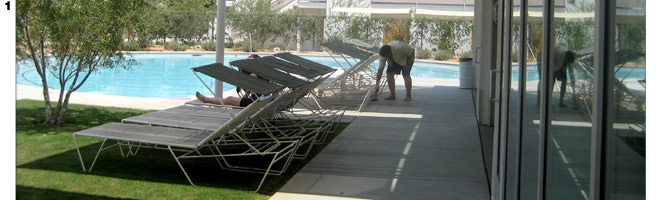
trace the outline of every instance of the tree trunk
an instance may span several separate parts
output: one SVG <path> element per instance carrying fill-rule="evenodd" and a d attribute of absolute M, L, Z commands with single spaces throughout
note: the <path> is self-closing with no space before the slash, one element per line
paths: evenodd
<path fill-rule="evenodd" d="M 70 97 L 73 91 L 69 90 L 68 90 L 65 95 L 64 100 L 61 105 L 61 107 L 60 108 L 60 104 L 58 108 L 59 112 L 56 119 L 55 124 L 61 124 L 65 123 L 65 119 L 66 113 L 68 109 L 68 105 Z"/>
<path fill-rule="evenodd" d="M 52 113 L 52 108 L 51 106 L 49 93 L 48 89 L 47 84 L 43 84 L 43 91 L 45 106 L 45 124 L 53 124 L 54 120 Z"/>
<path fill-rule="evenodd" d="M 47 75 L 45 74 L 46 70 L 44 59 L 44 53 L 43 48 L 44 44 L 43 37 L 39 42 L 42 51 L 41 52 L 41 56 L 39 59 L 37 56 L 37 52 L 33 46 L 32 37 L 30 33 L 30 27 L 28 23 L 26 23 L 30 20 L 25 20 L 25 37 L 27 41 L 27 46 L 30 50 L 30 54 L 35 65 L 36 70 L 40 76 L 42 81 L 42 85 L 45 105 L 45 119 L 44 123 L 49 125 L 53 121 L 51 108 L 50 101 L 48 86 L 46 79 Z"/>
<path fill-rule="evenodd" d="M 41 81 L 42 79 L 43 92 L 45 104 L 45 122 L 43 123 L 49 124 L 53 124 L 54 120 L 53 114 L 52 113 L 52 109 L 50 101 L 49 91 L 48 87 L 46 69 L 45 62 L 46 56 L 44 50 L 44 42 L 43 39 L 40 43 L 41 53 L 41 58 L 40 56 L 41 61 L 40 68 L 36 63 L 39 63 L 39 60 L 34 60 L 38 70 L 40 71 Z"/>
<path fill-rule="evenodd" d="M 63 104 L 63 96 L 65 91 L 64 90 L 64 85 L 62 84 L 61 83 L 60 88 L 61 88 L 58 97 L 58 101 L 54 118 L 55 118 L 54 124 L 56 125 L 64 123 L 61 120 L 61 118 L 65 118 L 63 116 L 63 105 L 67 105 L 65 104 L 67 103 Z M 67 94 L 69 93 L 68 91 Z"/>

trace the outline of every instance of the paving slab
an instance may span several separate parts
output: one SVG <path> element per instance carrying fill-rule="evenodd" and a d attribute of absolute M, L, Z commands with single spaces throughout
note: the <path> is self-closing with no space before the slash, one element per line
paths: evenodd
<path fill-rule="evenodd" d="M 480 138 L 473 107 L 472 91 L 459 89 L 455 80 L 439 79 L 413 79 L 412 102 L 405 102 L 400 99 L 404 96 L 404 89 L 401 83 L 396 85 L 396 100 L 382 100 L 389 94 L 385 93 L 378 100 L 370 103 L 363 113 L 356 113 L 356 117 L 348 127 L 302 169 L 278 192 L 271 199 L 462 199 L 489 199 L 489 188 L 483 162 Z"/>

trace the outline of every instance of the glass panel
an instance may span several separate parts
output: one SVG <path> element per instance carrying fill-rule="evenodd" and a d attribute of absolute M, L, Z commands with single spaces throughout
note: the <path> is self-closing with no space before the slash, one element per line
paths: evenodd
<path fill-rule="evenodd" d="M 550 51 L 550 69 L 553 83 L 553 91 L 548 100 L 551 105 L 550 115 L 551 119 L 550 131 L 547 140 L 547 155 L 546 194 L 548 199 L 588 200 L 590 176 L 590 170 L 592 119 L 592 106 L 594 91 L 593 65 L 592 65 L 594 50 L 594 16 L 595 2 L 590 0 L 560 0 L 564 3 L 555 2 L 552 39 L 552 47 Z"/>
<path fill-rule="evenodd" d="M 507 152 L 506 185 L 506 199 L 515 199 L 516 183 L 517 167 L 516 159 L 517 149 L 517 140 L 519 133 L 519 98 L 520 94 L 519 87 L 519 66 L 518 62 L 519 58 L 520 38 L 519 34 L 521 25 L 519 15 L 519 7 L 514 7 L 513 12 L 512 25 L 510 30 L 511 40 L 510 59 L 504 58 L 504 60 L 510 60 L 510 68 L 510 80 L 509 78 L 510 85 L 508 107 L 508 125 Z"/>
<path fill-rule="evenodd" d="M 540 118 L 540 107 L 538 104 L 539 73 L 537 64 L 540 60 L 540 56 L 542 48 L 543 32 L 542 17 L 542 1 L 528 1 L 526 27 L 526 48 L 522 52 L 526 52 L 527 58 L 526 62 L 527 67 L 523 69 L 526 81 L 523 90 L 525 97 L 523 103 L 522 140 L 522 145 L 520 175 L 520 199 L 534 199 L 537 197 L 538 169 L 540 126 L 539 122 Z"/>
<path fill-rule="evenodd" d="M 646 95 L 645 28 L 645 0 L 619 0 L 616 2 L 615 39 L 614 66 L 610 66 L 607 70 L 613 70 L 615 76 L 611 86 L 613 93 L 609 100 L 613 103 L 610 108 L 614 111 L 609 113 L 609 117 L 613 123 L 610 130 L 607 130 L 606 159 L 606 182 L 604 191 L 606 199 L 645 199 L 645 144 L 646 124 L 645 120 L 646 102 Z"/>

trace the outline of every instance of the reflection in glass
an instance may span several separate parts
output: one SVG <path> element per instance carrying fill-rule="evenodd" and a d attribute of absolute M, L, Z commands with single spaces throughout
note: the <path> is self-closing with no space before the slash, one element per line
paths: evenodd
<path fill-rule="evenodd" d="M 616 5 L 615 35 L 616 35 L 613 54 L 615 63 L 607 69 L 614 72 L 611 88 L 612 92 L 610 99 L 612 112 L 607 113 L 612 123 L 611 128 L 607 130 L 606 142 L 606 172 L 604 192 L 606 199 L 645 199 L 645 144 L 646 124 L 645 120 L 646 102 L 646 93 L 645 30 L 645 0 L 617 0 Z"/>
<path fill-rule="evenodd" d="M 566 199 L 571 200 L 576 199 L 587 200 L 590 186 L 590 162 L 592 123 L 592 106 L 594 91 L 594 81 L 592 64 L 594 51 L 594 16 L 595 2 L 590 0 L 569 0 L 563 2 L 562 7 L 556 2 L 553 24 L 552 43 L 550 54 L 550 81 L 554 82 L 551 96 L 548 100 L 551 108 L 550 112 L 551 124 L 547 140 L 546 187 L 546 196 L 550 199 Z"/>
<path fill-rule="evenodd" d="M 520 175 L 520 199 L 536 199 L 538 178 L 539 139 L 540 133 L 539 125 L 540 115 L 540 108 L 537 104 L 538 87 L 539 77 L 536 63 L 541 59 L 539 56 L 542 50 L 543 28 L 541 15 L 535 13 L 542 13 L 542 1 L 528 1 L 526 25 L 526 47 L 523 51 L 527 57 L 526 63 L 527 67 L 522 69 L 525 75 L 525 85 L 522 89 L 524 93 L 523 109 L 522 134 L 521 143 L 522 141 Z"/>
<path fill-rule="evenodd" d="M 511 35 L 510 65 L 505 65 L 505 67 L 510 66 L 510 77 L 509 81 L 510 83 L 508 107 L 508 132 L 507 136 L 508 144 L 507 148 L 506 189 L 506 199 L 515 199 L 516 180 L 517 182 L 516 176 L 518 172 L 516 160 L 517 144 L 516 140 L 519 134 L 520 129 L 519 114 L 519 98 L 520 94 L 519 87 L 519 64 L 518 64 L 520 52 L 520 31 L 521 23 L 519 17 L 512 17 Z M 519 16 L 519 9 L 515 7 L 513 16 Z"/>

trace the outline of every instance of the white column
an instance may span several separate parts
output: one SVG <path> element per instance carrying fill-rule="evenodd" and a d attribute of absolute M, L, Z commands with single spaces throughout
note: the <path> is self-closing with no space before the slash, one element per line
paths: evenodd
<path fill-rule="evenodd" d="M 216 46 L 216 63 L 224 63 L 224 44 L 226 12 L 225 10 L 226 8 L 226 0 L 217 0 L 217 13 Z M 223 82 L 215 79 L 214 86 L 214 92 L 219 98 L 223 98 Z"/>
<path fill-rule="evenodd" d="M 474 77 L 477 82 L 477 100 L 476 104 L 477 108 L 479 123 L 485 125 L 493 125 L 494 109 L 494 105 L 491 99 L 490 91 L 492 90 L 493 84 L 488 80 L 494 80 L 496 77 L 492 77 L 491 70 L 495 64 L 492 54 L 494 54 L 496 46 L 494 33 L 495 27 L 495 9 L 492 4 L 492 0 L 486 1 L 475 1 L 474 20 L 474 62 L 475 70 Z"/>

